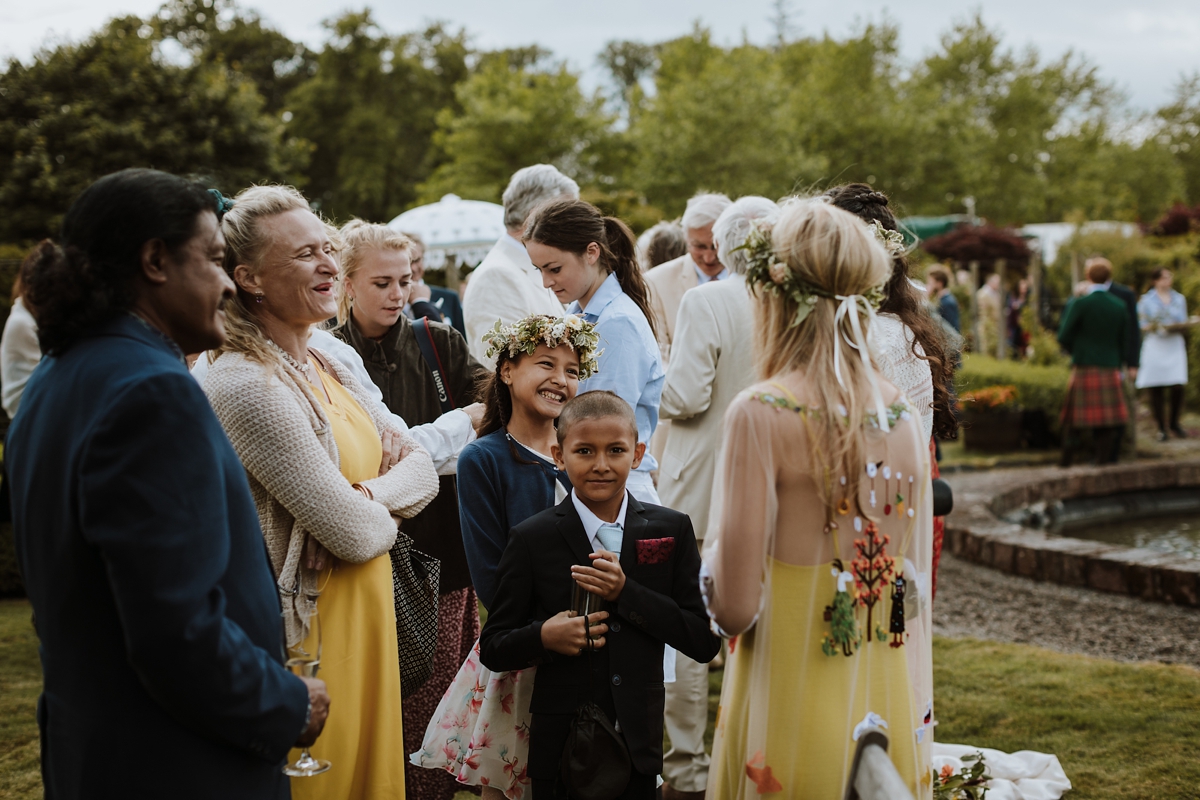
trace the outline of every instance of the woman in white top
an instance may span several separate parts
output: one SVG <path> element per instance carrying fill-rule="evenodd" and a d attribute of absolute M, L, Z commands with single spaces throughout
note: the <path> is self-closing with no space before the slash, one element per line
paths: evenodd
<path fill-rule="evenodd" d="M 0 341 L 0 403 L 10 418 L 15 417 L 26 384 L 41 359 L 42 353 L 38 341 L 36 321 L 24 304 L 19 276 L 14 291 L 14 301 Z"/>
<path fill-rule="evenodd" d="M 917 410 L 921 421 L 921 429 L 928 442 L 931 436 L 944 440 L 956 438 L 958 423 L 952 409 L 951 394 L 954 362 L 941 327 L 930 315 L 908 275 L 908 266 L 895 217 L 888 205 L 888 197 L 865 184 L 848 184 L 828 190 L 824 195 L 832 205 L 850 212 L 871 225 L 892 257 L 892 273 L 885 287 L 886 294 L 871 334 L 872 353 L 880 372 L 904 394 Z M 932 593 L 936 594 L 936 577 L 944 536 L 944 517 L 935 517 L 933 532 Z M 932 477 L 939 477 L 936 460 L 930 459 Z"/>
<path fill-rule="evenodd" d="M 1140 326 L 1144 334 L 1136 387 L 1149 389 L 1152 410 L 1159 428 L 1158 441 L 1167 441 L 1168 429 L 1180 438 L 1185 438 L 1186 434 L 1179 423 L 1184 387 L 1188 379 L 1187 350 L 1183 334 L 1177 331 L 1168 331 L 1165 326 L 1187 322 L 1188 318 L 1186 300 L 1182 294 L 1172 289 L 1173 273 L 1165 268 L 1158 268 L 1152 274 L 1153 288 L 1141 297 L 1137 306 Z M 1170 411 L 1167 415 L 1165 407 L 1165 394 L 1170 395 Z"/>

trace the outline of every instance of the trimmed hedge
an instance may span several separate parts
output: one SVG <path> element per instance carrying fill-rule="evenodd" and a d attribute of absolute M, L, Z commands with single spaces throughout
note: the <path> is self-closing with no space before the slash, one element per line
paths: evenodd
<path fill-rule="evenodd" d="M 1066 394 L 1070 371 L 1067 365 L 1056 365 L 1046 366 L 1001 359 L 974 353 L 963 354 L 963 361 L 955 375 L 955 386 L 958 397 L 970 391 L 996 385 L 1011 385 L 1016 387 L 1018 404 L 1025 410 L 1043 410 L 1051 426 L 1057 429 L 1057 422 Z"/>

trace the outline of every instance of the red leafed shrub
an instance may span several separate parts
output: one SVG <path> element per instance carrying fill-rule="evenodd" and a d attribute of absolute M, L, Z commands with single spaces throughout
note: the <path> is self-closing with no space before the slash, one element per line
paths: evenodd
<path fill-rule="evenodd" d="M 1010 266 L 1027 264 L 1032 253 L 1023 238 L 1010 229 L 1003 229 L 990 225 L 971 226 L 965 225 L 945 234 L 930 239 L 921 244 L 924 249 L 939 260 L 964 263 L 977 260 L 983 264 L 990 264 L 998 259 L 1005 258 Z"/>
<path fill-rule="evenodd" d="M 1193 208 L 1189 208 L 1182 203 L 1177 203 L 1166 212 L 1154 225 L 1151 229 L 1152 234 L 1158 236 L 1174 236 L 1187 234 L 1190 230 L 1200 228 L 1200 204 Z"/>

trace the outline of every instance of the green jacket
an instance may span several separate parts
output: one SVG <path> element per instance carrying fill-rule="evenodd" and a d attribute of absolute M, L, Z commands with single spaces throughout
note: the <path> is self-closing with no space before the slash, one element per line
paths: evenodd
<path fill-rule="evenodd" d="M 1058 333 L 1058 342 L 1072 355 L 1072 364 L 1076 366 L 1093 366 L 1118 368 L 1125 365 L 1126 357 L 1125 347 L 1128 321 L 1128 314 L 1122 301 L 1107 291 L 1095 291 L 1090 294 L 1071 300 L 1065 309 Z"/>

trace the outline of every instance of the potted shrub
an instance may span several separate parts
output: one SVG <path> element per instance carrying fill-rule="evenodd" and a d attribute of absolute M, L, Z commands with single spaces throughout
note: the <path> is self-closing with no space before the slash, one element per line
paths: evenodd
<path fill-rule="evenodd" d="M 994 385 L 975 390 L 963 395 L 960 400 L 964 437 L 964 446 L 968 449 L 990 451 L 1008 451 L 1020 449 L 1022 442 L 1022 412 L 1018 404 L 1016 387 L 1012 385 Z"/>

